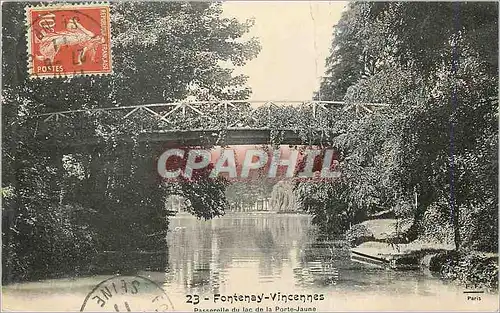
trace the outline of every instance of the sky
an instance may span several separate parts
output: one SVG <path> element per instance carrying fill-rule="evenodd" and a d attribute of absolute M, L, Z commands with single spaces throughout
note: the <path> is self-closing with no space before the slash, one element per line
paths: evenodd
<path fill-rule="evenodd" d="M 249 76 L 248 84 L 253 90 L 251 100 L 311 100 L 314 91 L 318 90 L 320 78 L 324 74 L 325 60 L 329 53 L 332 37 L 332 28 L 338 21 L 347 2 L 329 1 L 297 1 L 293 2 L 277 1 L 252 1 L 248 2 L 230 1 L 223 4 L 224 16 L 237 18 L 243 21 L 249 18 L 255 17 L 255 24 L 248 36 L 259 38 L 262 48 L 260 54 L 243 67 L 236 69 L 235 74 L 244 74 Z"/>

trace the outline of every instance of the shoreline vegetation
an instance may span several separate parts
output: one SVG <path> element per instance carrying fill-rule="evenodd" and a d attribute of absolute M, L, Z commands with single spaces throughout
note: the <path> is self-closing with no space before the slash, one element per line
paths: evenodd
<path fill-rule="evenodd" d="M 336 181 L 329 183 L 299 182 L 294 187 L 302 209 L 310 214 L 325 240 L 346 237 L 359 260 L 386 263 L 408 263 L 408 267 L 424 266 L 444 278 L 459 281 L 467 286 L 498 289 L 498 20 L 498 4 L 474 3 L 354 2 L 348 4 L 335 28 L 329 55 L 326 60 L 326 71 L 315 100 L 344 99 L 352 110 L 345 110 L 332 121 L 325 121 L 325 128 L 343 126 L 346 130 L 340 135 L 330 137 L 325 141 L 339 152 L 339 169 L 343 175 Z M 389 104 L 388 108 L 378 110 L 363 104 Z"/>
<path fill-rule="evenodd" d="M 400 222 L 396 219 L 371 219 L 355 225 L 345 233 L 345 239 L 350 247 L 351 253 L 359 254 L 384 260 L 383 266 L 397 270 L 412 269 L 421 269 L 428 270 L 439 275 L 444 280 L 453 280 L 463 285 L 467 289 L 485 289 L 492 291 L 498 291 L 498 254 L 475 251 L 464 253 L 455 252 L 453 243 L 440 240 L 432 241 L 426 237 L 406 243 L 398 243 L 396 235 L 396 226 Z M 410 229 L 411 221 L 403 221 L 402 236 Z"/>

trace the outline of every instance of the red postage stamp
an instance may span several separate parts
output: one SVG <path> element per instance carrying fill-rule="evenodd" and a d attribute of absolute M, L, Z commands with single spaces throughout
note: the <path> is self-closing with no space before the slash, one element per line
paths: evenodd
<path fill-rule="evenodd" d="M 65 4 L 63 5 L 55 5 L 35 7 L 30 7 L 26 9 L 28 28 L 27 32 L 28 50 L 28 70 L 30 78 L 39 77 L 52 77 L 100 74 L 112 74 L 110 14 L 109 5 L 105 4 Z"/>

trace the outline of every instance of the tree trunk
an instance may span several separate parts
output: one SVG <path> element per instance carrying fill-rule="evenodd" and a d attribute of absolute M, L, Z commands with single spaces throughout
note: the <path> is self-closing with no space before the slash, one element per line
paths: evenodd
<path fill-rule="evenodd" d="M 452 211 L 453 219 L 454 239 L 455 246 L 455 250 L 458 251 L 461 247 L 460 225 L 459 221 L 460 211 L 457 206 L 453 205 L 452 207 L 453 213 Z"/>

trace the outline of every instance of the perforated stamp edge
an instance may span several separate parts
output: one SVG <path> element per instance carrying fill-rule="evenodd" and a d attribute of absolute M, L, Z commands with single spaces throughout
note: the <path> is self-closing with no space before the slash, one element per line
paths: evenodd
<path fill-rule="evenodd" d="M 37 79 L 43 80 L 44 79 L 83 77 L 108 76 L 113 74 L 113 46 L 112 33 L 111 16 L 112 12 L 110 2 L 59 2 L 57 3 L 49 3 L 29 5 L 25 6 L 25 36 L 27 51 L 26 50 L 27 58 L 27 67 L 28 77 L 30 80 Z M 31 28 L 32 22 L 30 13 L 35 10 L 45 10 L 49 9 L 58 10 L 77 10 L 80 8 L 98 8 L 103 7 L 107 9 L 108 18 L 107 29 L 109 41 L 109 47 L 108 51 L 109 55 L 109 66 L 110 70 L 105 72 L 101 71 L 89 73 L 84 71 L 79 73 L 67 73 L 61 74 L 51 73 L 47 75 L 40 75 L 32 72 L 33 66 L 34 68 L 31 40 Z"/>

